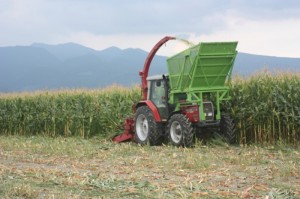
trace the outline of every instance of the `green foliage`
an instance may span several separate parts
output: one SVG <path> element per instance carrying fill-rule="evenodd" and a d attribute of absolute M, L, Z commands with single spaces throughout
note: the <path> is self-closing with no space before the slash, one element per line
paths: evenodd
<path fill-rule="evenodd" d="M 248 79 L 244 79 L 236 78 L 231 87 L 231 92 L 232 100 L 227 102 L 235 121 L 240 143 L 247 143 L 251 142 L 265 144 L 286 143 L 298 145 L 300 141 L 300 78 L 299 74 L 272 74 L 265 72 L 251 77 Z"/>
<path fill-rule="evenodd" d="M 0 134 L 13 135 L 34 135 L 41 134 L 51 136 L 79 136 L 87 138 L 93 136 L 109 137 L 123 131 L 117 127 L 123 127 L 124 119 L 128 116 L 132 114 L 132 105 L 140 99 L 140 89 L 136 87 L 129 89 L 114 86 L 103 90 L 73 90 L 50 92 L 43 92 L 24 94 L 4 94 L 0 95 Z M 232 99 L 224 105 L 231 113 L 235 122 L 238 135 L 238 141 L 242 144 L 246 143 L 275 144 L 279 145 L 286 144 L 300 145 L 300 75 L 288 73 L 284 74 L 272 74 L 265 72 L 253 76 L 249 78 L 235 78 L 230 87 Z"/>
<path fill-rule="evenodd" d="M 77 91 L 53 92 L 54 93 L 45 92 L 34 94 L 27 94 L 11 96 L 7 95 L 3 95 L 0 99 L 0 133 L 10 135 L 31 135 L 42 134 L 50 136 L 56 136 L 60 135 L 67 136 L 75 136 L 88 137 L 96 135 L 107 136 L 115 132 L 118 126 L 122 125 L 125 117 L 132 112 L 132 106 L 135 100 L 139 100 L 139 90 L 136 88 L 128 89 L 117 87 L 112 87 L 108 89 L 92 91 L 87 90 Z"/>

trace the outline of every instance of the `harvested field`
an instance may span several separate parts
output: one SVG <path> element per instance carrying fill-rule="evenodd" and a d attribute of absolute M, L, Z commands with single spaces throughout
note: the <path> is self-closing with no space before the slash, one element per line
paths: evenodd
<path fill-rule="evenodd" d="M 64 138 L 60 137 L 52 138 L 39 136 L 35 137 L 0 136 L 0 198 L 200 198 L 271 198 L 276 195 L 281 195 L 292 198 L 300 198 L 300 149 L 281 146 L 272 147 L 242 146 L 229 146 L 216 140 L 205 145 L 198 143 L 196 147 L 191 149 L 177 148 L 169 146 L 151 147 L 141 147 L 133 143 L 116 144 L 99 139 Z"/>

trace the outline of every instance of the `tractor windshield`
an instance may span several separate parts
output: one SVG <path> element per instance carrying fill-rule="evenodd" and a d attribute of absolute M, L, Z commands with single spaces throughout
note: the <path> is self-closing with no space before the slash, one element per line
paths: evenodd
<path fill-rule="evenodd" d="M 165 97 L 165 89 L 164 82 L 161 80 L 154 80 L 150 81 L 150 95 L 149 99 L 158 107 L 164 107 L 166 106 L 164 101 Z"/>
<path fill-rule="evenodd" d="M 165 90 L 166 88 L 165 83 L 166 82 L 161 79 L 156 79 L 158 80 L 151 80 L 149 81 L 150 87 L 149 85 L 150 91 L 149 100 L 151 100 L 155 105 L 158 109 L 159 112 L 162 119 L 164 119 L 167 117 L 166 114 L 166 103 Z"/>

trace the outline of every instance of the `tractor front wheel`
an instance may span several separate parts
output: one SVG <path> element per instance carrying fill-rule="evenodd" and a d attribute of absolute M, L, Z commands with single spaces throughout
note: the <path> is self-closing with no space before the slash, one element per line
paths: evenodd
<path fill-rule="evenodd" d="M 151 146 L 154 145 L 158 145 L 162 144 L 162 129 L 161 124 L 156 122 L 152 112 L 147 106 L 142 106 L 137 109 L 135 119 L 135 138 L 136 142 L 142 145 L 145 145 L 149 143 Z"/>
<path fill-rule="evenodd" d="M 182 114 L 174 114 L 169 120 L 167 128 L 168 132 L 169 140 L 172 145 L 177 146 L 192 147 L 194 144 L 194 136 L 195 132 L 193 127 L 192 126 L 191 122 Z"/>

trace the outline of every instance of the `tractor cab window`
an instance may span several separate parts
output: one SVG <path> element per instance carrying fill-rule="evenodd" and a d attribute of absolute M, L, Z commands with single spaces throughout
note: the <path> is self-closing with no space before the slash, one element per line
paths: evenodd
<path fill-rule="evenodd" d="M 150 100 L 154 103 L 158 110 L 160 116 L 163 121 L 166 121 L 168 118 L 167 104 L 168 104 L 166 96 L 165 97 L 167 86 L 164 84 L 167 82 L 161 79 L 157 79 L 155 80 L 150 80 L 148 86 L 149 84 L 149 100 Z"/>
<path fill-rule="evenodd" d="M 165 85 L 165 81 L 161 79 L 157 79 L 159 80 L 150 80 L 149 83 L 149 92 L 150 90 L 149 96 L 149 100 L 150 100 L 154 103 L 157 108 L 162 119 L 162 120 L 166 120 L 168 116 L 167 113 L 167 103 L 165 95 L 165 91 L 166 87 Z"/>
<path fill-rule="evenodd" d="M 150 83 L 150 94 L 149 98 L 158 108 L 162 107 L 166 107 L 165 96 L 165 88 L 164 81 L 161 79 L 157 80 L 151 80 Z"/>

